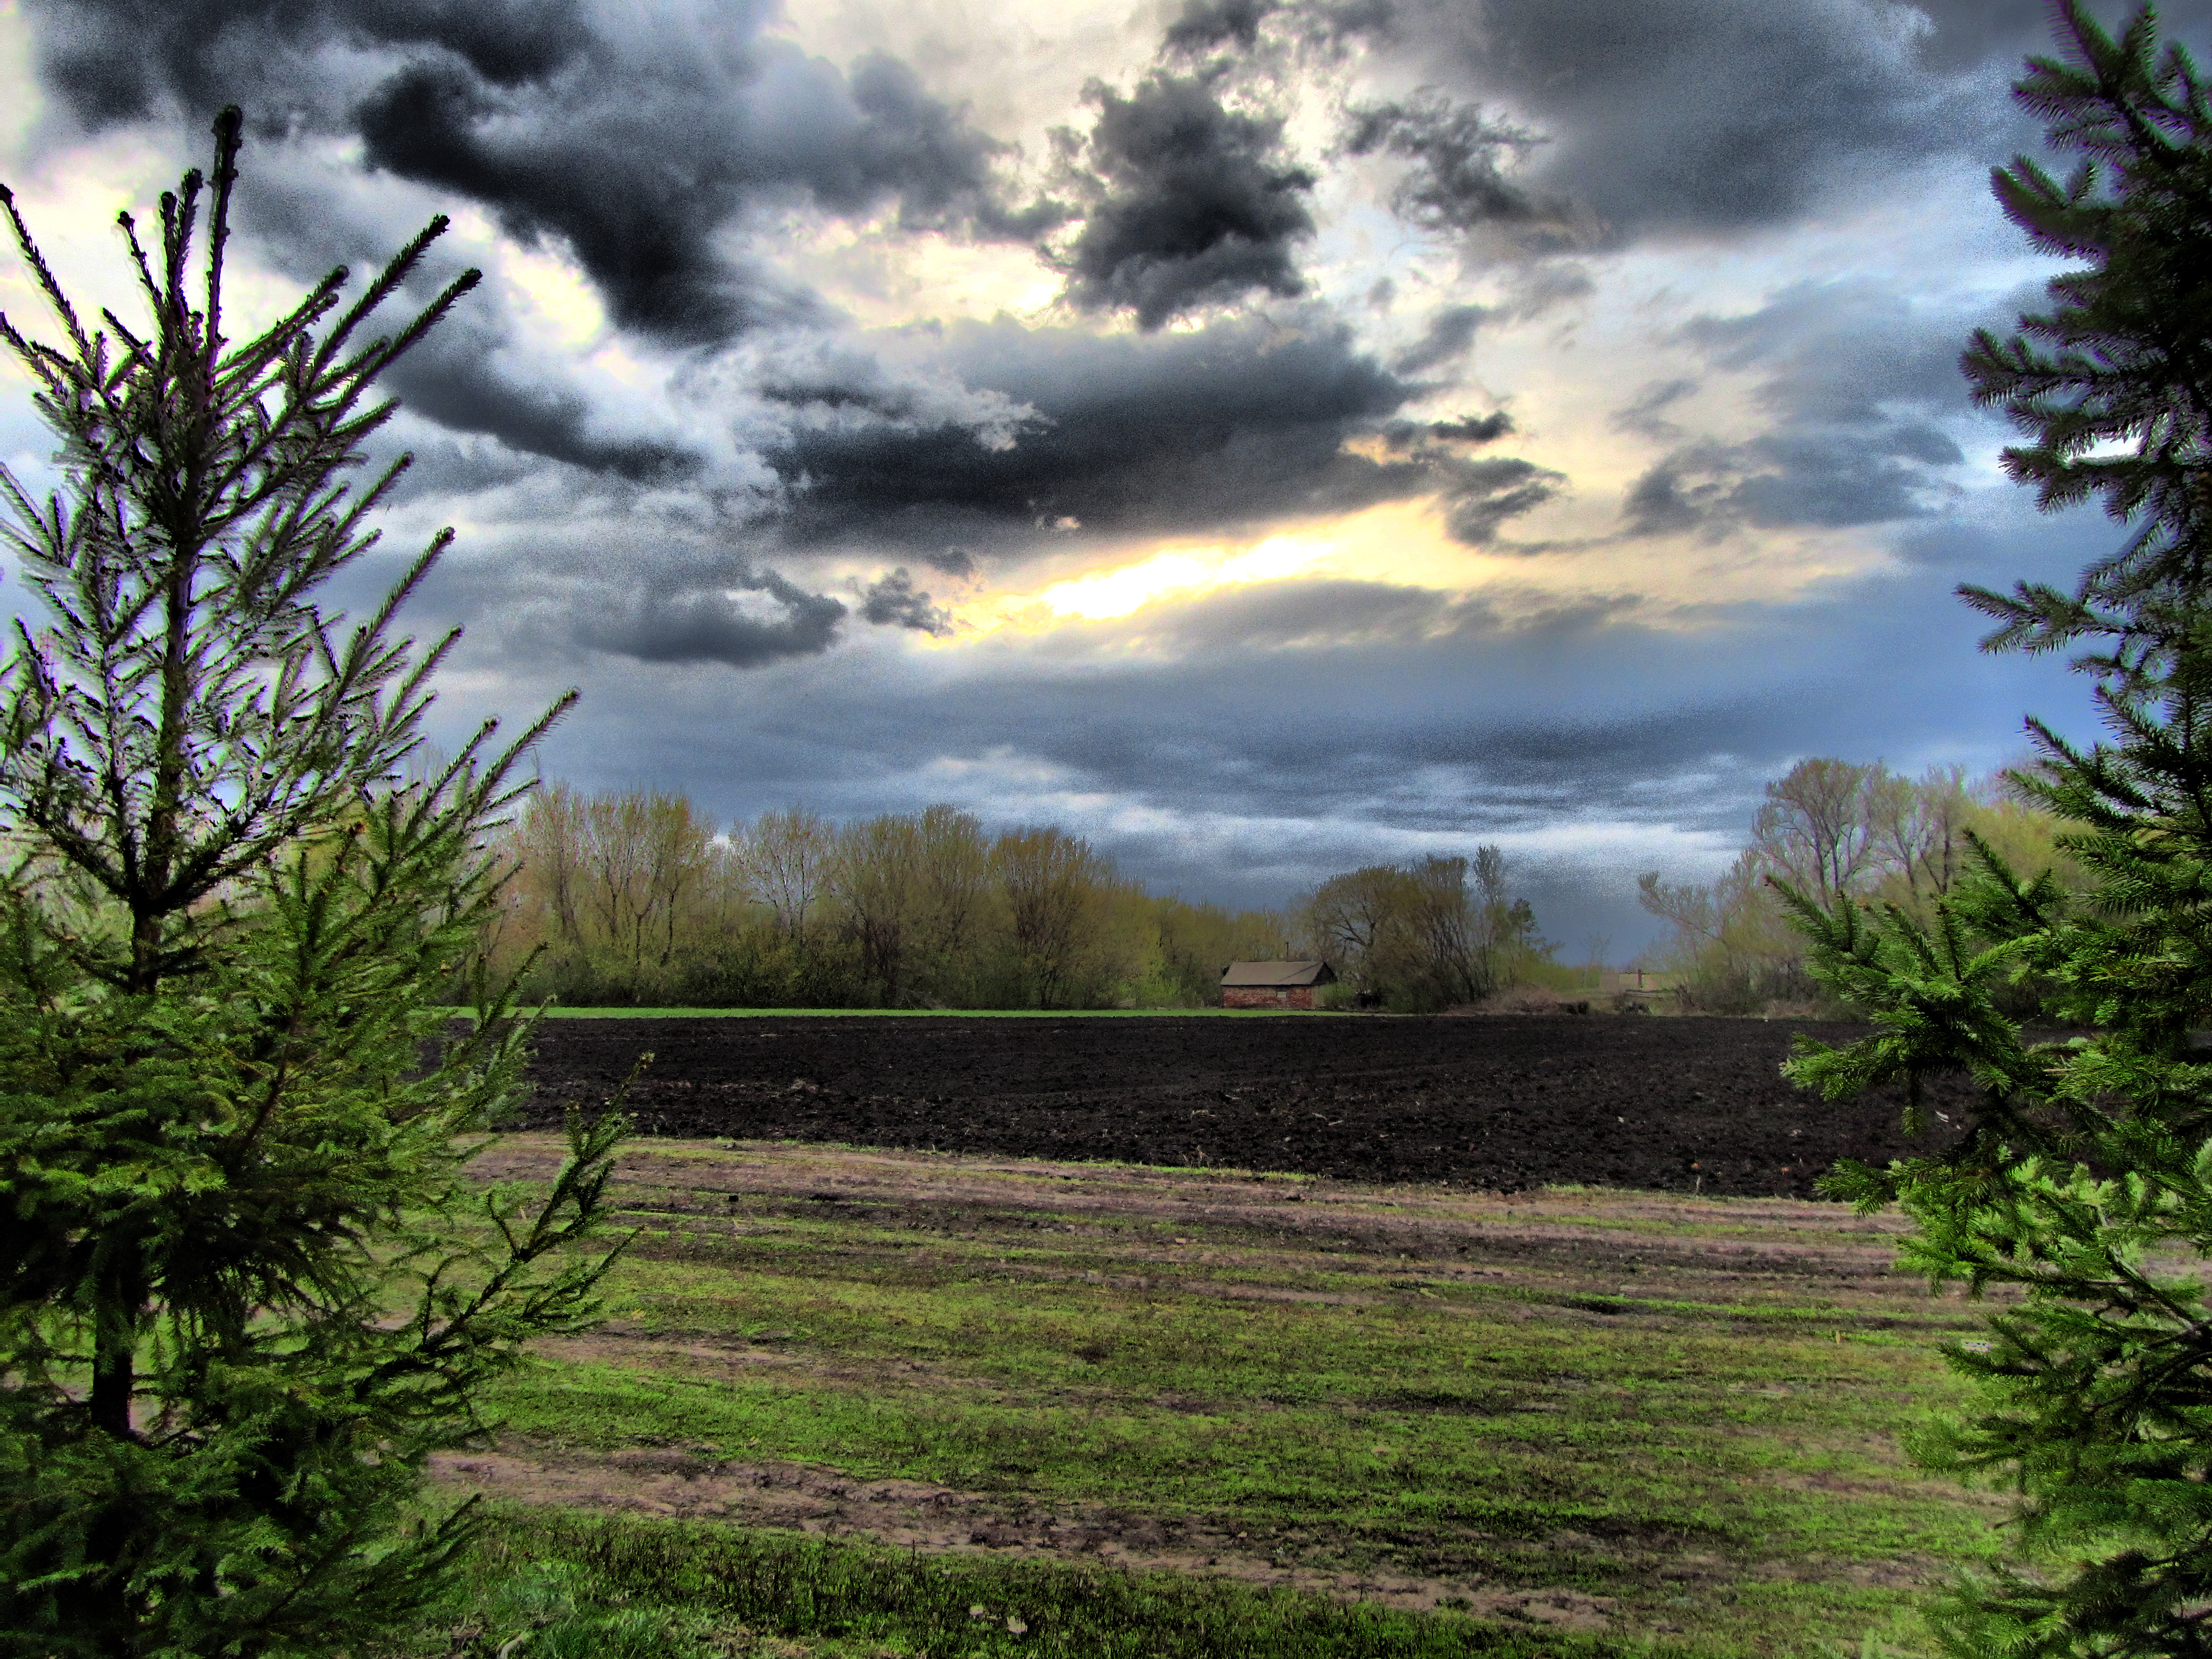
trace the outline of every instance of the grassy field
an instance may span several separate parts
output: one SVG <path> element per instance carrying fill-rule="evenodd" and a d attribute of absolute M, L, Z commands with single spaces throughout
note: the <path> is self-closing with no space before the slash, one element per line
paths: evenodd
<path fill-rule="evenodd" d="M 623 1201 L 642 1232 L 617 1273 L 608 1327 L 557 1345 L 503 1389 L 497 1447 L 447 1461 L 440 1479 L 511 1507 L 483 1565 L 514 1606 L 479 1622 L 485 1642 L 525 1615 L 544 1627 L 527 1652 L 621 1653 L 627 1627 L 647 1652 L 1152 1655 L 1820 1654 L 1917 1648 L 1909 1605 L 1941 1565 L 1987 1547 L 1995 1507 L 1910 1469 L 1899 1437 L 1956 1394 L 1936 1345 L 1972 1332 L 1975 1311 L 1888 1273 L 1893 1222 L 1820 1205 L 1559 1190 L 1509 1198 L 1189 1170 L 979 1160 L 817 1147 L 650 1141 L 627 1158 Z M 552 1144 L 523 1137 L 495 1153 L 496 1172 L 527 1177 L 547 1168 Z"/>

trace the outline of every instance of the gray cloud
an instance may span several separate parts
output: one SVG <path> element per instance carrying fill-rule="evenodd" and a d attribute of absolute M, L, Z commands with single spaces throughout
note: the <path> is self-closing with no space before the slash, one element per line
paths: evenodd
<path fill-rule="evenodd" d="M 909 419 L 905 404 L 884 398 L 880 372 L 851 363 L 849 386 L 819 371 L 781 393 L 799 406 L 839 411 L 843 419 L 800 422 L 763 453 L 787 493 L 773 529 L 791 546 L 878 546 L 963 573 L 974 547 L 1034 546 L 1042 532 L 1190 532 L 1363 507 L 1386 500 L 1439 495 L 1450 533 L 1472 545 L 1492 542 L 1504 522 L 1553 496 L 1563 476 L 1512 458 L 1469 459 L 1467 449 L 1492 443 L 1514 430 L 1504 411 L 1422 423 L 1386 418 L 1416 391 L 1358 350 L 1348 329 L 1316 312 L 1298 332 L 1241 320 L 1178 335 L 1102 337 L 1071 329 L 1026 329 L 1006 319 L 945 331 L 941 366 L 1028 414 L 986 441 L 968 424 Z M 1346 450 L 1346 440 L 1371 433 L 1384 441 L 1381 457 Z M 858 418 L 879 408 L 898 418 Z"/>
<path fill-rule="evenodd" d="M 1392 362 L 1395 372 L 1402 375 L 1415 375 L 1464 356 L 1472 347 L 1477 331 L 1490 313 L 1479 305 L 1457 305 L 1441 307 L 1431 316 L 1421 339 L 1399 355 Z"/>
<path fill-rule="evenodd" d="M 1186 0 L 1182 10 L 1165 31 L 1161 46 L 1164 56 L 1197 56 L 1229 47 L 1249 52 L 1257 45 L 1261 29 L 1268 16 L 1279 9 L 1278 0 Z"/>
<path fill-rule="evenodd" d="M 1384 428 L 1385 441 L 1394 448 L 1406 448 L 1422 440 L 1486 445 L 1516 430 L 1511 418 L 1504 410 L 1498 410 L 1485 416 L 1463 416 L 1455 421 L 1441 421 L 1425 423 L 1394 422 Z"/>
<path fill-rule="evenodd" d="M 1235 301 L 1255 290 L 1288 298 L 1305 291 L 1291 250 L 1316 228 L 1306 203 L 1316 177 L 1283 155 L 1280 118 L 1231 109 L 1223 102 L 1217 76 L 1155 72 L 1126 96 L 1097 82 L 1085 90 L 1100 112 L 1086 141 L 1066 137 L 1070 159 L 1088 176 L 1092 199 L 1081 231 L 1065 252 L 1068 301 L 1082 310 L 1129 310 L 1146 331 L 1202 307 Z"/>
<path fill-rule="evenodd" d="M 1628 532 L 1639 536 L 1695 531 L 1715 537 L 1741 526 L 1841 527 L 1926 516 L 1933 510 L 1930 494 L 1936 485 L 1926 468 L 1958 464 L 1964 455 L 1948 436 L 1924 426 L 1895 425 L 1871 433 L 1798 430 L 1767 434 L 1741 444 L 1695 443 L 1679 448 L 1647 470 L 1632 488 L 1623 507 Z"/>
<path fill-rule="evenodd" d="M 1614 428 L 1663 441 L 1680 437 L 1682 429 L 1661 412 L 1698 389 L 1698 382 L 1685 376 L 1649 383 L 1640 388 L 1630 403 L 1616 411 L 1610 421 Z"/>
<path fill-rule="evenodd" d="M 380 384 L 400 398 L 407 410 L 450 429 L 492 435 L 511 449 L 638 483 L 674 483 L 696 475 L 702 463 L 697 453 L 662 440 L 604 436 L 594 432 L 590 406 L 581 397 L 556 392 L 542 381 L 525 381 L 500 368 L 494 356 L 496 343 L 455 320 L 435 332 L 382 376 Z"/>
<path fill-rule="evenodd" d="M 1490 225 L 1510 226 L 1530 234 L 1533 241 L 1564 242 L 1570 234 L 1565 205 L 1544 200 L 1507 176 L 1504 164 L 1517 162 L 1541 142 L 1534 133 L 1486 115 L 1480 105 L 1459 102 L 1431 87 L 1402 100 L 1353 106 L 1349 112 L 1345 148 L 1352 155 L 1388 154 L 1411 163 L 1390 200 L 1399 216 L 1426 230 L 1463 234 Z"/>
<path fill-rule="evenodd" d="M 231 100 L 250 106 L 264 128 L 357 132 L 368 166 L 482 202 L 522 240 L 556 239 L 574 254 L 621 325 L 680 345 L 719 341 L 761 323 L 808 315 L 811 301 L 726 255 L 720 239 L 752 209 L 803 204 L 851 216 L 896 204 L 904 224 L 1027 240 L 1057 219 L 1049 204 L 1017 212 L 1000 199 L 992 173 L 1000 147 L 923 89 L 909 67 L 880 53 L 860 58 L 848 73 L 761 33 L 767 9 L 742 9 L 709 36 L 671 30 L 615 37 L 575 4 L 465 6 L 452 0 L 322 0 L 311 3 L 42 0 L 40 37 L 49 81 L 94 125 L 148 116 L 167 98 L 199 112 Z"/>
<path fill-rule="evenodd" d="M 1436 489 L 1437 476 L 1426 459 L 1375 460 L 1343 452 L 1345 439 L 1377 425 L 1406 399 L 1409 389 L 1359 349 L 1344 326 L 1316 317 L 1300 332 L 1229 321 L 1185 334 L 1100 337 L 1073 329 L 1029 329 L 1006 319 L 945 330 L 942 362 L 965 381 L 1036 412 L 1002 447 L 983 443 L 966 425 L 848 422 L 798 427 L 764 453 L 790 493 L 780 533 L 796 545 L 851 544 L 896 547 L 904 556 L 1034 543 L 1040 531 L 1059 527 L 1102 532 L 1195 529 L 1354 507 Z"/>
<path fill-rule="evenodd" d="M 1515 430 L 1510 416 L 1500 410 L 1487 416 L 1427 422 L 1391 422 L 1382 429 L 1385 444 L 1393 453 L 1401 453 L 1426 467 L 1443 502 L 1447 534 L 1467 545 L 1490 545 L 1504 523 L 1554 498 L 1566 481 L 1564 475 L 1516 458 L 1469 459 L 1462 449 L 1485 447 Z"/>
<path fill-rule="evenodd" d="M 1411 161 L 1401 205 L 1414 222 L 1455 233 L 1488 225 L 1559 228 L 1556 201 L 1572 201 L 1615 240 L 1651 233 L 1718 233 L 1787 219 L 1806 210 L 1842 170 L 1871 162 L 1914 162 L 1942 148 L 1979 151 L 2008 127 L 2000 70 L 1973 59 L 1974 95 L 1960 96 L 1960 65 L 1931 60 L 1918 14 L 1881 0 L 1772 5 L 1746 0 L 1491 0 L 1478 9 L 1451 0 L 1365 0 L 1355 7 L 1309 6 L 1310 25 L 1357 36 L 1385 60 L 1430 82 L 1418 97 L 1378 106 L 1352 130 L 1354 140 Z M 1524 132 L 1546 141 L 1510 173 L 1499 166 Z M 2042 20 L 2023 15 L 2032 35 Z"/>
<path fill-rule="evenodd" d="M 951 634 L 952 625 L 945 611 L 933 603 L 930 593 L 917 590 L 909 572 L 903 566 L 879 577 L 863 592 L 862 619 L 872 624 L 895 626 L 939 636 Z"/>
<path fill-rule="evenodd" d="M 1855 423 L 1879 419 L 1881 405 L 1905 402 L 1961 406 L 1966 394 L 1957 361 L 1962 343 L 1984 314 L 1936 313 L 1892 283 L 1865 278 L 1832 280 L 1802 279 L 1771 295 L 1757 309 L 1740 314 L 1697 316 L 1680 329 L 1679 337 L 1719 368 L 1759 370 L 1764 378 L 1760 398 L 1766 407 L 1791 416 Z M 2020 307 L 2008 302 L 1984 311 L 1993 323 L 2008 319 Z M 2039 288 L 2013 296 L 2023 301 L 2040 297 Z"/>
<path fill-rule="evenodd" d="M 757 668 L 785 658 L 818 655 L 833 643 L 847 610 L 836 599 L 802 590 L 773 570 L 738 568 L 711 585 L 679 586 L 666 580 L 653 580 L 627 602 L 615 600 L 577 616 L 574 641 L 592 650 L 650 663 L 717 663 L 737 668 Z"/>
<path fill-rule="evenodd" d="M 1557 495 L 1565 476 L 1522 459 L 1501 457 L 1479 460 L 1455 460 L 1437 464 L 1445 482 L 1445 525 L 1450 537 L 1468 545 L 1484 546 L 1492 543 L 1506 520 L 1526 514 Z"/>
<path fill-rule="evenodd" d="M 1930 309 L 1890 284 L 1856 279 L 1802 282 L 1782 289 L 1746 314 L 1693 318 L 1677 334 L 1711 368 L 1757 375 L 1755 399 L 1773 423 L 1753 439 L 1729 442 L 1691 435 L 1662 413 L 1698 386 L 1689 376 L 1646 385 L 1613 419 L 1615 426 L 1674 446 L 1634 483 L 1624 505 L 1623 521 L 1632 536 L 1690 532 L 1716 537 L 1743 525 L 1844 526 L 1928 516 L 1949 486 L 1940 471 L 1965 461 L 1960 445 L 1939 422 L 1970 418 L 1967 392 L 1956 367 L 1960 344 L 1981 320 L 2000 320 L 1988 307 L 1968 315 Z"/>

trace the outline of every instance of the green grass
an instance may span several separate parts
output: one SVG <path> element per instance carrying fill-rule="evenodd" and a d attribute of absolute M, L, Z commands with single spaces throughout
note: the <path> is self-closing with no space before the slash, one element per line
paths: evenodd
<path fill-rule="evenodd" d="M 1509 1631 L 1453 1613 L 1417 1613 L 1164 1573 L 1134 1573 L 1048 1563 L 919 1558 L 877 1547 L 665 1522 L 508 1511 L 472 1562 L 477 1588 L 465 1606 L 449 1610 L 416 1651 L 496 1653 L 520 1637 L 540 1659 L 684 1659 L 684 1656 L 748 1652 L 987 1656 L 1064 1656 L 1066 1659 L 1611 1659 L 1655 1653 L 1651 1646 L 1586 1636 Z M 1665 1644 L 1656 1653 L 1687 1659 L 1722 1653 L 1704 1644 Z"/>
<path fill-rule="evenodd" d="M 1347 1588 L 1373 1577 L 1604 1599 L 1612 1638 L 1693 1644 L 1714 1654 L 1814 1653 L 1909 1626 L 1911 1584 L 1990 1546 L 1992 1510 L 1911 1468 L 1899 1438 L 1960 1396 L 1936 1346 L 1975 1327 L 1973 1310 L 1880 1273 L 1887 1243 L 1841 1208 L 1576 1193 L 1515 1201 L 1416 1189 L 1364 1190 L 1279 1177 L 1000 1163 L 805 1147 L 654 1143 L 640 1150 L 626 1193 L 641 1234 L 615 1275 L 608 1336 L 511 1379 L 496 1401 L 515 1443 L 572 1459 L 674 1455 L 704 1477 L 775 1462 L 867 1481 L 923 1481 L 1023 1527 L 1139 1516 L 1188 1546 Z M 1395 1647 L 1259 1646 L 1249 1652 L 1474 1652 L 1506 1626 L 1437 1614 Z M 1121 1583 L 1092 1559 L 991 1565 L 1056 1583 Z M 982 1573 L 986 1560 L 868 1556 L 865 1573 Z M 1224 1607 L 1258 1589 L 1216 1583 L 1194 1569 L 1176 1595 Z M 1284 1629 L 1321 1630 L 1312 1595 Z M 723 1534 L 668 1534 L 679 1556 Z"/>

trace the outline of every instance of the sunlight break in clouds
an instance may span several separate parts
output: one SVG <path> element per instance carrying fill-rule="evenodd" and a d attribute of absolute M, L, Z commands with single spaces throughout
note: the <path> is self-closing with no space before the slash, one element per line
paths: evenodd
<path fill-rule="evenodd" d="M 1036 605 L 1057 617 L 1103 620 L 1125 617 L 1164 599 L 1187 599 L 1224 588 L 1303 574 L 1334 550 L 1326 544 L 1306 544 L 1279 535 L 1243 552 L 1215 548 L 1161 551 L 1137 563 L 1053 583 L 1030 596 L 1011 595 L 1000 601 L 1011 613 Z"/>
<path fill-rule="evenodd" d="M 1006 811 L 1064 812 L 1128 867 L 1203 896 L 1274 904 L 1338 865 L 1498 841 L 1522 856 L 1553 934 L 1642 937 L 1632 865 L 1717 858 L 1746 829 L 1762 781 L 1805 754 L 1970 763 L 2012 747 L 2022 713 L 2087 723 L 2062 665 L 1978 659 L 1954 586 L 2071 577 L 2113 544 L 2107 525 L 2038 519 L 1993 467 L 2002 427 L 1969 406 L 1956 359 L 1973 327 L 2007 327 L 2050 273 L 1987 198 L 1988 169 L 2038 139 L 2007 88 L 2049 31 L 2026 0 L 1006 0 L 401 3 L 356 0 L 0 0 L 0 170 L 80 295 L 133 304 L 111 224 L 204 157 L 210 118 L 234 101 L 249 118 L 234 268 L 241 322 L 339 263 L 362 275 L 436 212 L 453 219 L 415 299 L 474 264 L 487 283 L 387 386 L 406 405 L 371 458 L 417 457 L 387 524 L 394 544 L 456 524 L 463 545 L 409 612 L 422 634 L 466 623 L 438 712 L 458 732 L 577 684 L 583 705 L 546 745 L 546 770 L 586 787 L 681 789 L 720 817 L 804 800 L 846 816 L 944 798 L 989 812 L 983 757 L 1058 781 Z M 0 452 L 38 487 L 52 464 L 14 380 Z M 2212 0 L 2165 0 L 2164 29 L 2203 55 Z M 1703 775 L 1724 755 L 1723 781 L 1686 801 L 1653 781 Z M 22 323 L 44 310 L 10 268 L 0 301 Z"/>

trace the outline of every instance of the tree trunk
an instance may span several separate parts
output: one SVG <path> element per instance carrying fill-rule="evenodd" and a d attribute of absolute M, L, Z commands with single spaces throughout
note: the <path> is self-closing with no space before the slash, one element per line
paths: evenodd
<path fill-rule="evenodd" d="M 94 1371 L 88 1402 L 89 1419 L 96 1428 L 118 1439 L 135 1439 L 131 1408 L 135 1389 L 135 1340 L 140 1299 L 133 1291 L 112 1283 L 103 1285 L 102 1305 L 96 1315 Z"/>

